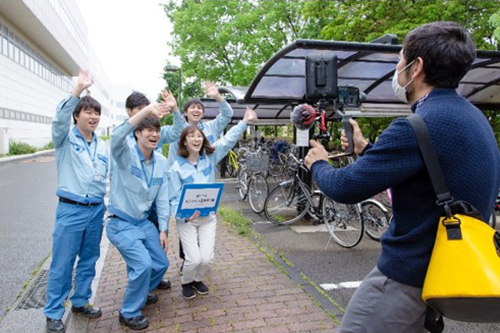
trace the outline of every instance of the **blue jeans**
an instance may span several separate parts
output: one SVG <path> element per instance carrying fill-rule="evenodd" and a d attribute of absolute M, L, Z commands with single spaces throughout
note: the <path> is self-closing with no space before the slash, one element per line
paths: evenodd
<path fill-rule="evenodd" d="M 129 280 L 124 297 L 123 305 L 120 311 L 123 316 L 128 319 L 141 315 L 141 310 L 145 306 L 148 293 L 157 287 L 165 273 L 169 265 L 169 261 L 163 249 L 160 244 L 159 233 L 154 224 L 147 220 L 142 221 L 136 224 L 117 218 L 113 218 L 108 221 L 107 232 L 108 238 L 121 254 L 127 265 L 127 272 Z"/>
<path fill-rule="evenodd" d="M 77 256 L 79 257 L 76 269 L 74 291 L 71 297 L 72 304 L 76 307 L 87 305 L 92 293 L 91 288 L 92 281 L 95 276 L 95 264 L 100 255 L 100 244 L 103 228 L 103 217 L 106 205 L 102 204 L 91 207 L 75 205 L 59 202 L 56 213 L 56 221 L 53 236 L 52 259 L 48 279 L 46 303 L 44 314 L 51 319 L 61 319 L 64 313 L 64 303 L 70 293 L 73 267 Z"/>

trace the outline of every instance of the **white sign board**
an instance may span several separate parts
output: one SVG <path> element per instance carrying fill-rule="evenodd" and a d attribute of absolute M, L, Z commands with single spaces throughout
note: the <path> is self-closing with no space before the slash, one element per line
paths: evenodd
<path fill-rule="evenodd" d="M 296 146 L 301 147 L 309 147 L 309 130 L 300 130 L 296 128 Z"/>

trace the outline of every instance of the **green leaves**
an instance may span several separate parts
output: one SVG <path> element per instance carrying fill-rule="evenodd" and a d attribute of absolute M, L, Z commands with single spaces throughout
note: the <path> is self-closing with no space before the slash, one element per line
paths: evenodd
<path fill-rule="evenodd" d="M 275 53 L 287 44 L 298 38 L 319 38 L 319 30 L 312 27 L 309 21 L 303 19 L 302 10 L 305 2 L 285 0 L 278 1 L 183 1 L 179 4 L 171 0 L 164 8 L 173 25 L 173 40 L 170 44 L 175 55 L 181 58 L 183 73 L 186 77 L 194 77 L 211 80 L 221 85 L 245 86 L 249 85 L 262 65 Z"/>

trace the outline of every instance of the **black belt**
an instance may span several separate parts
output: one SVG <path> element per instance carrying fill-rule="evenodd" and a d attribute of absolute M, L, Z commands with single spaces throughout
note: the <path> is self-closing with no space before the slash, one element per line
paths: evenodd
<path fill-rule="evenodd" d="M 99 205 L 101 205 L 101 203 L 82 203 L 71 200 L 66 198 L 60 197 L 59 198 L 59 202 L 67 203 L 69 204 L 81 206 L 93 207 Z"/>

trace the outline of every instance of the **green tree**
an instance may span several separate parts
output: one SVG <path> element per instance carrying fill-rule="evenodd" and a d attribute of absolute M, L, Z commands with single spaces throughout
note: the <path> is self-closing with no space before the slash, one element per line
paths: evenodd
<path fill-rule="evenodd" d="M 387 0 L 379 1 L 362 1 L 349 0 L 345 1 L 306 1 L 303 11 L 304 17 L 313 20 L 318 19 L 325 20 L 329 19 L 328 23 L 321 29 L 322 38 L 334 40 L 367 42 L 383 35 L 390 33 L 398 35 L 401 43 L 403 37 L 411 30 L 422 24 L 437 21 L 455 21 L 464 25 L 472 34 L 479 49 L 495 49 L 496 44 L 493 38 L 494 27 L 489 21 L 491 16 L 498 11 L 498 2 L 473 0 L 457 1 L 453 0 L 437 1 L 420 0 L 406 1 Z"/>
<path fill-rule="evenodd" d="M 302 18 L 302 10 L 305 2 L 299 1 L 283 0 L 285 1 L 182 1 L 179 5 L 178 1 L 171 1 L 163 8 L 173 24 L 172 36 L 174 40 L 170 43 L 174 55 L 180 57 L 183 72 L 186 77 L 194 77 L 211 80 L 219 84 L 242 85 L 249 85 L 262 65 L 274 54 L 287 44 L 298 38 L 319 38 L 319 28 L 316 23 Z"/>

